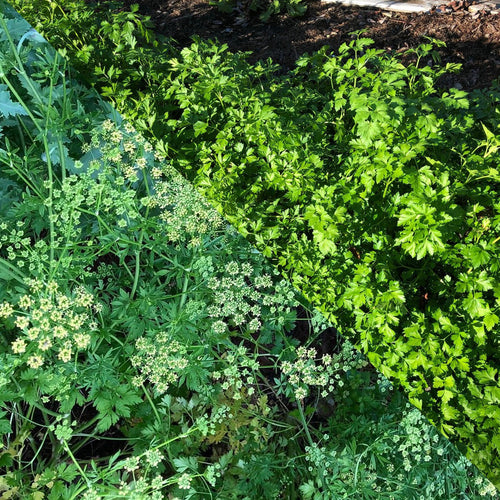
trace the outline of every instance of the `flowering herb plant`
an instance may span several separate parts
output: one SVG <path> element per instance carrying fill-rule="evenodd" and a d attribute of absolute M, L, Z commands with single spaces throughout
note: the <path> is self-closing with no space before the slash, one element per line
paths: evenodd
<path fill-rule="evenodd" d="M 91 6 L 79 0 L 12 0 L 71 60 L 85 78 L 116 106 L 225 217 L 288 277 L 375 366 L 407 392 L 412 402 L 452 441 L 467 448 L 467 456 L 500 486 L 498 342 L 499 312 L 498 205 L 499 85 L 469 93 L 455 89 L 439 89 L 440 76 L 460 69 L 458 65 L 440 66 L 439 56 L 443 43 L 429 40 L 404 54 L 392 54 L 372 48 L 373 42 L 356 33 L 332 55 L 326 48 L 298 60 L 296 69 L 280 78 L 280 68 L 269 61 L 250 65 L 243 54 L 230 54 L 225 45 L 197 40 L 180 51 L 166 37 L 154 36 L 149 19 L 141 17 L 134 6 L 128 13 L 105 1 Z"/>
<path fill-rule="evenodd" d="M 330 326 L 168 163 L 165 158 L 92 91 L 77 82 L 65 61 L 4 2 L 0 9 L 0 433 L 0 491 L 4 498 L 62 499 L 267 498 L 469 498 L 496 495 L 493 486 L 397 392 L 349 342 L 343 341 Z"/>

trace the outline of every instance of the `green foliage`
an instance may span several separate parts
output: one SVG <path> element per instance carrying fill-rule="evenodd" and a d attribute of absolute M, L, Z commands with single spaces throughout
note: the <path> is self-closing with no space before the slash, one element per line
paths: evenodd
<path fill-rule="evenodd" d="M 377 368 L 407 389 L 413 403 L 420 407 L 445 434 L 468 444 L 470 455 L 494 475 L 498 401 L 493 386 L 479 388 L 476 372 L 497 366 L 495 334 L 499 309 L 499 264 L 496 249 L 499 240 L 498 169 L 498 92 L 468 94 L 455 90 L 436 92 L 434 82 L 446 69 L 420 68 L 417 64 L 433 47 L 424 45 L 416 51 L 416 64 L 405 67 L 395 58 L 369 48 L 370 41 L 359 39 L 341 47 L 337 58 L 322 52 L 302 59 L 287 82 L 272 77 L 272 67 L 251 66 L 214 45 L 206 45 L 207 57 L 200 57 L 200 43 L 182 51 L 182 58 L 172 61 L 172 96 L 183 111 L 179 118 L 169 121 L 171 149 L 189 160 L 172 160 L 259 249 L 281 267 L 312 303 L 318 306 L 346 337 L 355 341 Z M 201 134 L 192 124 L 200 121 L 206 124 Z"/>
<path fill-rule="evenodd" d="M 199 42 L 161 62 L 167 68 L 142 74 L 166 48 L 153 41 L 139 15 L 122 11 L 95 25 L 96 10 L 74 1 L 68 12 L 53 2 L 29 2 L 25 11 L 52 20 L 51 31 L 85 67 L 85 55 L 94 50 L 104 58 L 86 76 L 137 119 L 138 127 L 164 138 L 157 151 L 114 111 L 73 79 L 74 71 L 2 3 L 0 24 L 2 107 L 0 154 L 0 186 L 11 202 L 1 204 L 0 245 L 0 373 L 1 489 L 11 497 L 54 498 L 191 498 L 325 498 L 355 496 L 366 498 L 467 498 L 496 495 L 493 487 L 395 390 L 350 343 L 321 334 L 326 322 L 221 218 L 172 167 L 183 171 L 244 229 L 269 256 L 279 256 L 281 266 L 315 300 L 323 289 L 327 312 L 341 330 L 366 349 L 377 341 L 381 347 L 369 355 L 407 385 L 446 432 L 460 433 L 483 465 L 491 460 L 497 443 L 485 441 L 494 433 L 497 377 L 491 344 L 498 313 L 494 246 L 498 237 L 496 202 L 497 94 L 468 96 L 454 91 L 438 96 L 432 84 L 442 71 L 403 65 L 358 39 L 333 59 L 325 51 L 301 60 L 290 81 L 275 78 L 273 64 L 251 66 L 225 48 Z M 68 38 L 74 22 L 89 22 L 81 37 L 96 37 L 84 52 L 85 38 Z M 156 103 L 164 107 L 156 117 L 145 112 Z M 432 47 L 421 47 L 415 59 L 427 57 Z M 148 93 L 147 105 L 140 104 L 139 93 Z M 415 246 L 406 236 L 410 230 L 417 235 Z M 108 69 L 116 62 L 123 73 Z M 300 310 L 308 312 L 304 326 Z M 419 312 L 419 293 L 425 301 Z M 324 352 L 327 340 L 335 346 Z"/>
<path fill-rule="evenodd" d="M 457 67 L 422 66 L 421 61 L 438 57 L 431 42 L 414 51 L 414 63 L 405 67 L 394 57 L 370 48 L 371 42 L 360 37 L 342 46 L 335 58 L 324 50 L 298 60 L 297 69 L 285 79 L 276 78 L 273 64 L 248 65 L 242 55 L 229 54 L 226 47 L 198 42 L 175 56 L 167 42 L 155 40 L 138 14 L 99 12 L 107 17 L 100 25 L 92 18 L 98 12 L 73 2 L 71 14 L 51 3 L 51 21 L 46 34 L 84 71 L 89 80 L 169 156 L 174 166 L 190 178 L 245 236 L 277 264 L 347 337 L 352 339 L 386 375 L 394 378 L 407 389 L 412 399 L 446 434 L 467 444 L 471 457 L 495 477 L 496 465 L 491 468 L 496 452 L 495 386 L 483 385 L 474 375 L 494 367 L 494 335 L 498 321 L 498 264 L 495 249 L 498 242 L 497 164 L 498 134 L 498 93 L 494 88 L 486 92 L 436 91 L 435 84 L 440 75 Z M 88 27 L 88 40 L 66 36 L 74 24 Z M 122 52 L 118 34 L 122 28 L 137 40 Z M 92 45 L 103 58 L 88 60 L 80 52 Z M 27 17 L 47 4 L 22 6 Z M 124 20 L 133 15 L 132 26 Z"/>
<path fill-rule="evenodd" d="M 161 104 L 161 90 L 164 86 L 162 75 L 167 68 L 167 61 L 172 55 L 170 40 L 156 36 L 151 30 L 152 24 L 149 19 L 138 14 L 138 5 L 133 5 L 129 11 L 123 10 L 120 2 L 105 2 L 101 4 L 90 4 L 79 0 L 59 2 L 44 0 L 34 2 L 22 0 L 11 4 L 20 11 L 25 18 L 55 46 L 61 48 L 61 54 L 71 59 L 73 68 L 79 71 L 79 79 L 89 85 L 96 86 L 102 96 L 110 100 L 117 109 L 129 106 L 127 118 L 132 119 L 137 130 L 154 130 L 158 119 L 162 118 L 167 110 Z M 87 71 L 90 64 L 94 70 Z M 75 26 L 79 27 L 77 32 L 73 31 Z"/>
<path fill-rule="evenodd" d="M 285 12 L 292 17 L 303 15 L 307 8 L 303 0 L 249 0 L 246 7 L 249 11 L 258 13 L 261 20 L 266 22 L 274 15 Z M 231 12 L 235 10 L 239 3 L 235 0 L 209 0 L 209 3 L 218 7 L 223 12 Z"/>

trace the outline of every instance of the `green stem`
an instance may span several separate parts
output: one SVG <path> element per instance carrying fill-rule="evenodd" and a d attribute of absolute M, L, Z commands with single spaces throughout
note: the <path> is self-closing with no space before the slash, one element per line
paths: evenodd
<path fill-rule="evenodd" d="M 75 429 L 76 434 L 77 433 L 80 433 L 90 427 L 99 419 L 99 415 L 97 415 L 77 429 Z"/>
<path fill-rule="evenodd" d="M 181 434 L 165 441 L 149 449 L 154 450 L 156 450 L 164 447 L 180 439 L 184 439 L 185 438 L 190 434 L 200 429 L 197 428 L 199 427 L 193 426 L 188 431 Z"/>
<path fill-rule="evenodd" d="M 43 200 L 44 198 L 41 192 L 38 188 L 28 177 L 22 170 L 17 167 L 12 159 L 12 155 L 10 153 L 10 142 L 6 136 L 5 138 L 6 145 L 9 152 L 9 159 L 5 160 L 4 158 L 0 158 L 0 160 L 12 170 L 28 187 L 33 190 L 39 198 Z M 28 171 L 28 169 L 25 170 Z"/>
<path fill-rule="evenodd" d="M 310 445 L 310 446 L 314 447 L 316 445 L 315 444 L 310 433 L 302 406 L 302 402 L 297 400 L 299 412 L 301 422 L 303 426 L 303 427 L 308 441 Z"/>
<path fill-rule="evenodd" d="M 156 407 L 155 408 L 154 402 L 153 402 L 149 393 L 145 387 L 141 382 L 141 386 L 148 401 L 152 409 L 158 423 L 161 423 L 161 419 Z"/>
<path fill-rule="evenodd" d="M 42 411 L 42 416 L 46 429 L 47 427 L 46 435 L 48 435 L 52 448 L 51 458 L 50 459 L 50 463 L 54 463 L 54 461 L 58 455 L 60 446 L 57 441 L 52 431 L 51 433 L 49 429 L 48 429 L 50 425 L 50 422 L 46 413 Z"/>
<path fill-rule="evenodd" d="M 311 447 L 316 446 L 309 431 L 308 426 L 302 406 L 302 402 L 297 400 L 299 412 L 301 422 L 303 427 L 308 441 Z M 324 470 L 323 466 L 319 466 L 320 477 L 321 483 L 325 493 L 327 493 L 328 489 L 325 481 L 324 474 Z"/>
<path fill-rule="evenodd" d="M 48 207 L 49 229 L 50 240 L 49 259 L 50 259 L 49 266 L 49 273 L 50 279 L 53 279 L 57 267 L 55 264 L 55 229 L 53 215 L 53 181 L 54 183 L 52 164 L 50 157 L 50 151 L 46 134 L 48 130 L 44 130 L 43 140 L 47 163 L 48 175 L 48 181 L 47 185 L 48 189 L 48 199 L 49 203 Z"/>
<path fill-rule="evenodd" d="M 139 281 L 140 277 L 140 261 L 141 251 L 140 249 L 135 251 L 135 266 L 132 289 L 130 293 L 130 300 L 132 300 L 135 295 Z M 142 242 L 142 238 L 143 234 L 141 230 L 141 234 L 139 240 L 139 244 L 143 243 Z"/>
<path fill-rule="evenodd" d="M 132 441 L 136 441 L 140 439 L 139 437 L 134 438 L 126 437 L 121 438 L 113 437 L 99 436 L 97 440 L 110 441 L 124 441 L 128 442 Z M 94 434 L 80 433 L 72 433 L 73 438 L 74 437 L 79 437 L 92 438 L 96 439 L 96 435 Z"/>
<path fill-rule="evenodd" d="M 43 130 L 40 126 L 37 120 L 31 111 L 30 107 L 26 105 L 26 104 L 10 81 L 4 73 L 0 70 L 0 76 L 9 89 L 17 100 L 23 107 L 26 112 L 39 132 L 43 134 Z M 30 88 L 30 93 L 35 96 L 41 101 L 41 99 L 36 90 L 31 84 L 31 81 L 27 74 L 16 50 L 13 42 L 11 38 L 5 22 L 3 18 L 0 18 L 0 22 L 9 40 L 19 66 L 21 69 L 16 68 L 17 71 L 25 77 L 26 83 Z"/>
<path fill-rule="evenodd" d="M 139 238 L 137 243 L 138 247 L 136 251 L 135 257 L 136 261 L 135 266 L 134 279 L 132 289 L 130 295 L 130 300 L 132 300 L 135 295 L 139 281 L 140 275 L 140 266 L 141 248 L 144 237 L 145 231 L 144 227 L 142 227 L 140 233 Z M 146 174 L 143 168 L 142 172 L 144 181 L 148 197 L 150 193 Z M 147 221 L 150 210 L 148 206 L 146 209 L 145 216 L 144 216 Z"/>
<path fill-rule="evenodd" d="M 89 486 L 90 486 L 90 482 L 84 471 L 81 467 L 79 463 L 76 459 L 65 440 L 64 441 L 63 439 L 62 444 L 66 452 L 69 456 L 78 470 Z"/>
<path fill-rule="evenodd" d="M 184 278 L 183 286 L 181 294 L 181 300 L 179 306 L 179 312 L 183 307 L 187 299 L 187 290 L 189 283 L 189 275 L 186 275 Z"/>
<path fill-rule="evenodd" d="M 33 466 L 38 456 L 44 448 L 44 445 L 47 438 L 47 433 L 45 433 L 43 437 L 42 442 L 37 446 L 32 442 L 34 441 L 31 435 L 28 439 L 30 442 L 30 446 L 33 453 L 33 456 L 29 463 L 30 466 Z"/>

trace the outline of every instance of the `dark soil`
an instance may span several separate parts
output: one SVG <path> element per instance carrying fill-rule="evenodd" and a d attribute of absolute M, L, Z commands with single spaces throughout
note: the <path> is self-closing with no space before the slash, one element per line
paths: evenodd
<path fill-rule="evenodd" d="M 326 45 L 336 49 L 343 43 L 351 40 L 353 31 L 366 30 L 366 36 L 374 40 L 377 48 L 401 52 L 427 41 L 426 37 L 436 38 L 445 42 L 447 47 L 439 50 L 443 63 L 462 63 L 461 73 L 444 77 L 440 84 L 446 87 L 454 86 L 466 90 L 488 87 L 495 80 L 500 79 L 500 14 L 487 12 L 473 13 L 468 10 L 465 2 L 453 2 L 457 10 L 441 8 L 428 13 L 412 14 L 389 12 L 378 9 L 347 7 L 323 3 L 319 0 L 309 0 L 307 12 L 303 17 L 291 18 L 283 14 L 271 19 L 269 23 L 260 22 L 258 16 L 242 7 L 233 13 L 222 13 L 206 0 L 122 0 L 123 4 L 140 3 L 140 12 L 151 17 L 157 32 L 173 38 L 180 47 L 189 45 L 194 34 L 206 39 L 215 39 L 228 45 L 231 51 L 251 51 L 250 62 L 270 58 L 281 65 L 284 73 L 294 67 L 295 60 L 304 53 L 311 53 Z M 452 12 L 445 13 L 438 10 L 447 10 Z"/>

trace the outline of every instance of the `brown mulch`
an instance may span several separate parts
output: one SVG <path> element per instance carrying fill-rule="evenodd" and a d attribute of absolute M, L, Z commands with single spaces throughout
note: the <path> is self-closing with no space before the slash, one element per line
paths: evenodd
<path fill-rule="evenodd" d="M 140 12 L 150 16 L 158 32 L 174 39 L 180 47 L 190 45 L 193 34 L 205 39 L 215 39 L 228 45 L 231 51 L 252 51 L 251 61 L 270 58 L 281 65 L 284 73 L 294 67 L 295 60 L 304 53 L 311 53 L 326 45 L 336 49 L 339 45 L 352 39 L 351 32 L 363 29 L 368 37 L 375 41 L 375 47 L 393 51 L 403 51 L 427 41 L 426 37 L 432 37 L 446 42 L 447 47 L 440 50 L 443 63 L 462 63 L 462 69 L 459 74 L 447 76 L 439 83 L 446 87 L 453 86 L 467 90 L 486 87 L 500 77 L 500 14 L 488 12 L 473 13 L 468 10 L 468 3 L 454 1 L 431 12 L 415 14 L 389 12 L 374 8 L 347 7 L 323 3 L 319 0 L 309 0 L 307 12 L 304 17 L 292 18 L 281 14 L 267 23 L 261 22 L 257 16 L 243 7 L 232 13 L 222 13 L 206 0 L 122 0 L 123 4 L 139 3 Z"/>

